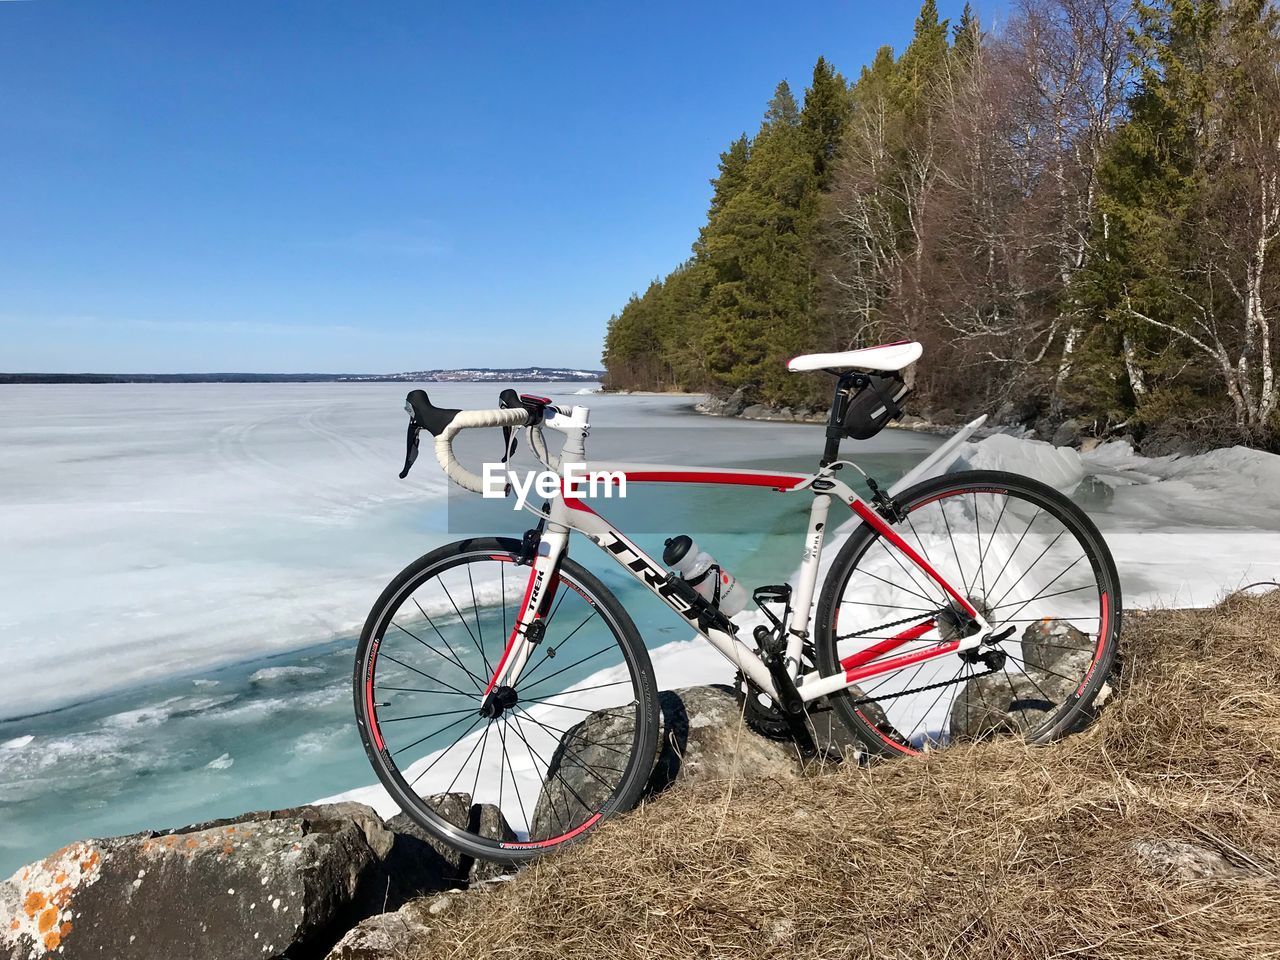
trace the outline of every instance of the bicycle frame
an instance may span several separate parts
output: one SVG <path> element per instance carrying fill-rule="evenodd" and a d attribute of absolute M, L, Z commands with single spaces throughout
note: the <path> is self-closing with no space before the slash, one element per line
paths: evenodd
<path fill-rule="evenodd" d="M 837 464 L 826 465 L 811 475 L 751 470 L 626 463 L 585 462 L 588 410 L 576 406 L 571 413 L 549 410 L 544 425 L 567 435 L 559 463 L 583 463 L 587 471 L 607 471 L 624 476 L 627 483 L 690 483 L 761 487 L 784 493 L 810 492 L 814 495 L 793 600 L 793 616 L 787 627 L 786 665 L 803 700 L 809 702 L 886 672 L 977 647 L 992 629 L 981 613 L 890 526 L 877 510 L 834 475 Z M 834 498 L 848 506 L 861 522 L 870 525 L 911 564 L 945 593 L 978 627 L 962 639 L 942 637 L 936 617 L 922 613 L 919 622 L 840 661 L 844 671 L 824 678 L 816 671 L 800 674 L 802 647 L 809 634 L 811 609 L 818 579 L 830 507 Z M 485 693 L 500 685 L 514 685 L 541 633 L 538 622 L 547 616 L 559 585 L 558 570 L 572 531 L 579 532 L 595 543 L 676 613 L 767 695 L 778 696 L 768 669 L 759 655 L 731 632 L 713 627 L 703 629 L 683 592 L 672 587 L 669 571 L 594 510 L 577 491 L 562 489 L 551 501 L 545 527 L 531 570 L 519 613 Z M 908 652 L 893 652 L 914 641 L 925 645 Z M 550 467 L 544 443 L 539 458 Z"/>

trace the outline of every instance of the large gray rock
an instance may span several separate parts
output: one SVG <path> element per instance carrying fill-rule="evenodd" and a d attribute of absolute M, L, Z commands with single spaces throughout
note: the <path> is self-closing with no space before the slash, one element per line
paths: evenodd
<path fill-rule="evenodd" d="M 1003 670 L 976 677 L 967 681 L 951 706 L 949 732 L 952 738 L 976 740 L 1003 735 L 1025 734 L 1039 726 L 1057 707 L 1057 703 L 1050 699 L 1025 675 Z"/>
<path fill-rule="evenodd" d="M 370 807 L 344 803 L 256 813 L 232 820 L 211 821 L 164 833 L 149 832 L 72 844 L 0 882 L 0 959 L 35 960 L 52 953 L 64 958 L 101 957 L 123 960 L 181 957 L 190 960 L 320 955 L 361 918 L 404 902 L 409 896 L 445 886 L 439 858 L 422 857 L 393 833 Z"/>
<path fill-rule="evenodd" d="M 460 853 L 437 839 L 404 812 L 389 819 L 386 826 L 395 833 L 399 847 L 397 862 L 439 863 L 439 876 L 449 885 L 461 886 L 508 873 L 510 868 L 485 860 L 478 860 Z M 445 819 L 460 828 L 486 838 L 511 841 L 518 839 L 500 810 L 492 804 L 473 804 L 469 794 L 452 793 L 427 797 L 427 803 Z"/>
<path fill-rule="evenodd" d="M 730 688 L 716 686 L 664 691 L 659 697 L 663 726 L 652 774 L 645 791 L 648 796 L 667 788 L 675 779 L 690 781 L 797 776 L 802 767 L 795 745 L 762 737 L 744 724 L 736 698 Z M 572 828 L 585 820 L 612 791 L 617 774 L 601 776 L 605 767 L 619 765 L 618 745 L 630 743 L 634 721 L 631 710 L 615 709 L 595 712 L 565 733 L 551 761 L 550 770 L 533 817 L 535 837 L 546 837 Z"/>
<path fill-rule="evenodd" d="M 886 736 L 899 742 L 906 742 L 906 738 L 902 734 L 890 721 L 882 704 L 874 701 L 863 703 L 855 703 L 868 695 L 856 684 L 849 687 L 849 693 L 855 702 L 854 709 L 872 726 Z"/>
<path fill-rule="evenodd" d="M 747 404 L 746 398 L 748 392 L 746 387 L 738 387 L 725 401 L 723 415 L 735 417 L 741 415 Z"/>
<path fill-rule="evenodd" d="M 399 910 L 375 915 L 362 921 L 346 933 L 327 956 L 327 960 L 386 960 L 404 956 L 404 948 L 407 942 L 430 931 L 434 925 L 434 917 L 430 910 L 431 905 L 438 901 L 418 900 L 404 905 Z"/>
<path fill-rule="evenodd" d="M 1079 443 L 1083 431 L 1087 425 L 1083 422 L 1075 419 L 1068 419 L 1057 426 L 1050 441 L 1056 446 L 1074 446 Z"/>
<path fill-rule="evenodd" d="M 706 415 L 735 417 L 739 416 L 746 406 L 746 387 L 739 387 L 727 398 L 709 396 L 695 405 L 695 410 Z"/>
<path fill-rule="evenodd" d="M 1043 693 L 1061 703 L 1083 682 L 1094 656 L 1095 646 L 1087 635 L 1065 620 L 1045 619 L 1031 623 L 1024 631 L 1022 638 L 1022 659 L 1028 673 Z"/>
<path fill-rule="evenodd" d="M 462 904 L 490 894 L 502 887 L 498 881 L 486 881 L 462 891 L 452 891 L 410 902 L 396 910 L 367 918 L 347 932 L 324 960 L 402 960 L 414 955 L 414 941 L 450 922 L 450 915 Z"/>

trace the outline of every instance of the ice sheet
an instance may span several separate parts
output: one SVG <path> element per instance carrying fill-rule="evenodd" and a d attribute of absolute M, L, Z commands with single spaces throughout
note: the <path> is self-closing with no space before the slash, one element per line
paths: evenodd
<path fill-rule="evenodd" d="M 0 718 L 23 715 L 151 680 L 313 644 L 357 630 L 381 588 L 412 559 L 456 537 L 445 529 L 446 483 L 427 448 L 407 481 L 395 477 L 403 460 L 406 384 L 341 384 L 181 384 L 8 386 L 0 388 L 0 651 L 10 668 L 0 674 Z M 592 457 L 731 465 L 742 463 L 743 450 L 759 449 L 761 458 L 820 453 L 821 427 L 793 427 L 688 415 L 694 397 L 580 395 L 592 385 L 524 384 L 517 389 L 592 406 Z M 427 384 L 434 401 L 443 407 L 494 407 L 499 387 L 492 384 Z M 911 434 L 885 432 L 869 449 L 890 452 L 930 448 Z M 477 459 L 501 442 L 478 431 L 461 446 Z M 508 513 L 496 532 L 518 535 L 529 523 Z"/>

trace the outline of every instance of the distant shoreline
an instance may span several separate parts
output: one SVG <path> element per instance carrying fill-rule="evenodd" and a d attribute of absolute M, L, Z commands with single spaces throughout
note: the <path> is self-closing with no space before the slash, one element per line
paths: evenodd
<path fill-rule="evenodd" d="M 599 382 L 605 371 L 549 367 L 526 367 L 522 368 L 482 368 L 444 369 L 385 374 L 275 373 L 241 373 L 237 372 L 150 374 L 66 373 L 0 373 L 0 385 L 29 384 L 127 384 L 240 383 L 429 382 L 501 382 L 524 381 L 580 383 Z"/>

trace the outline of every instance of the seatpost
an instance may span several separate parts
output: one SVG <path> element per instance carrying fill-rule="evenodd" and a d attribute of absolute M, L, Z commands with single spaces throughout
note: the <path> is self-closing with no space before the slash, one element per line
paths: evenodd
<path fill-rule="evenodd" d="M 824 467 L 839 459 L 839 449 L 843 433 L 841 425 L 843 419 L 844 407 L 847 400 L 845 393 L 845 382 L 847 375 L 838 375 L 826 432 L 826 441 L 820 467 Z"/>

